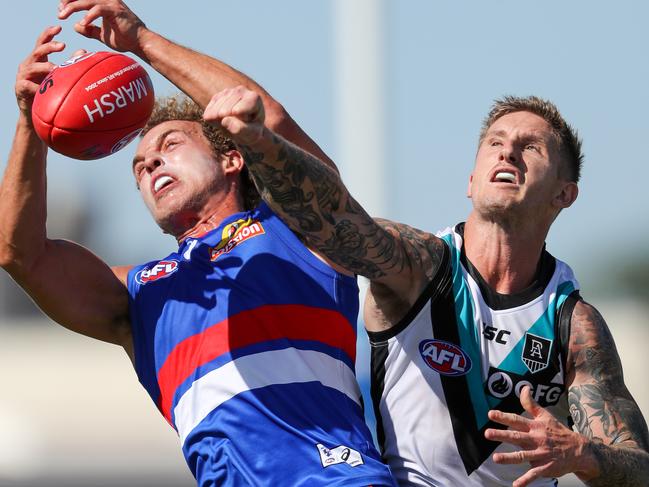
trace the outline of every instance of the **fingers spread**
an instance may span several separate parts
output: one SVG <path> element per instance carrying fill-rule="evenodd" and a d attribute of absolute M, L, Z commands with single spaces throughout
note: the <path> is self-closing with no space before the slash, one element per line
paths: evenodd
<path fill-rule="evenodd" d="M 545 410 L 536 402 L 532 396 L 531 387 L 525 386 L 521 391 L 520 398 L 520 402 L 524 409 L 534 417 L 541 415 Z"/>
<path fill-rule="evenodd" d="M 97 19 L 108 13 L 109 13 L 103 6 L 97 5 L 90 9 L 84 17 L 84 18 L 79 21 L 79 25 L 83 26 L 87 26 L 91 24 Z"/>
<path fill-rule="evenodd" d="M 518 430 L 526 432 L 530 430 L 531 424 L 531 420 L 522 416 L 511 413 L 507 413 L 497 410 L 489 410 L 488 415 L 489 419 L 500 424 L 502 424 Z"/>
<path fill-rule="evenodd" d="M 98 3 L 97 0 L 61 0 L 59 4 L 59 8 L 58 17 L 61 19 L 66 19 L 72 14 L 76 12 L 84 10 L 88 10 L 95 6 Z"/>
<path fill-rule="evenodd" d="M 484 435 L 488 440 L 503 442 L 514 444 L 526 448 L 532 448 L 535 446 L 533 441 L 529 434 L 530 433 L 523 432 L 516 430 L 506 430 L 490 428 L 485 431 Z"/>
<path fill-rule="evenodd" d="M 546 457 L 546 453 L 538 450 L 519 450 L 519 451 L 504 453 L 494 453 L 493 458 L 494 462 L 498 464 L 518 464 L 533 461 L 538 461 Z"/>
<path fill-rule="evenodd" d="M 92 24 L 87 24 L 83 25 L 80 23 L 76 23 L 74 26 L 75 31 L 84 36 L 88 38 L 96 39 L 101 41 L 101 28 Z"/>
<path fill-rule="evenodd" d="M 49 26 L 41 33 L 37 39 L 35 46 L 36 48 L 41 45 L 50 42 L 57 34 L 61 32 L 61 26 Z"/>
<path fill-rule="evenodd" d="M 59 52 L 65 49 L 65 44 L 61 42 L 55 41 L 50 41 L 36 47 L 32 52 L 28 58 L 28 61 L 39 62 L 46 62 L 48 56 L 54 52 Z"/>
<path fill-rule="evenodd" d="M 536 467 L 529 470 L 523 475 L 513 482 L 512 487 L 524 487 L 528 485 L 533 481 L 538 478 L 542 477 L 547 467 L 543 466 L 544 467 Z"/>

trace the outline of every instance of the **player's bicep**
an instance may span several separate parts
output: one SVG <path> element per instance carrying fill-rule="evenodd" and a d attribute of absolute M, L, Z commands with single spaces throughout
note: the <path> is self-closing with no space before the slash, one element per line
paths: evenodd
<path fill-rule="evenodd" d="M 125 286 L 107 264 L 87 249 L 72 242 L 61 240 L 47 240 L 44 251 L 28 268 L 11 274 L 49 318 L 73 331 L 108 342 L 129 346 L 130 329 L 128 319 L 128 294 Z"/>
<path fill-rule="evenodd" d="M 375 222 L 392 241 L 387 248 L 391 249 L 392 263 L 384 275 L 373 280 L 373 287 L 382 287 L 395 292 L 412 304 L 419 296 L 423 289 L 435 276 L 443 260 L 445 243 L 436 236 L 405 224 L 383 219 L 376 218 Z M 396 292 L 402 289 L 407 290 L 407 294 Z"/>
<path fill-rule="evenodd" d="M 590 438 L 599 440 L 606 444 L 623 444 L 649 451 L 649 436 L 646 423 L 635 401 L 624 384 L 622 365 L 613 338 L 605 321 L 596 309 L 580 300 L 575 306 L 572 316 L 568 356 L 566 367 L 569 409 L 577 431 Z"/>

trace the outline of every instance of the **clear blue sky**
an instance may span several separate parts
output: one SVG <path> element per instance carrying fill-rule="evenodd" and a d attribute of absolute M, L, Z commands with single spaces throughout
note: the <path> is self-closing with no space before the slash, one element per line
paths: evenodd
<path fill-rule="evenodd" d="M 583 275 L 600 266 L 607 253 L 647 253 L 645 242 L 649 234 L 649 154 L 644 145 L 649 136 L 649 61 L 647 57 L 649 7 L 642 1 L 556 1 L 432 2 L 428 0 L 376 1 L 386 8 L 384 38 L 386 103 L 388 119 L 387 150 L 390 183 L 386 216 L 432 231 L 464 219 L 470 208 L 464 194 L 475 151 L 480 122 L 493 99 L 504 94 L 537 95 L 554 100 L 583 137 L 586 158 L 580 196 L 575 206 L 561 214 L 548 239 L 549 249 Z M 152 28 L 181 43 L 223 59 L 247 73 L 268 89 L 335 160 L 339 149 L 336 137 L 336 98 L 332 0 L 288 0 L 152 2 L 132 0 L 129 5 Z M 136 145 L 132 144 L 117 155 L 97 162 L 77 162 L 53 154 L 49 167 L 51 201 L 75 194 L 93 213 L 91 247 L 111 264 L 134 263 L 162 256 L 175 246 L 171 238 L 162 236 L 149 217 L 131 179 L 129 163 Z M 32 0 L 14 6 L 0 34 L 6 52 L 0 86 L 2 102 L 0 150 L 3 168 L 17 114 L 13 93 L 16 65 L 25 57 L 43 26 L 56 22 L 56 1 Z M 76 35 L 69 20 L 62 23 L 68 50 L 53 60 L 61 63 L 75 48 L 102 49 L 98 44 Z M 158 93 L 168 94 L 175 91 L 164 79 L 154 76 Z M 371 161 L 353 161 L 372 171 Z"/>
<path fill-rule="evenodd" d="M 649 115 L 648 2 L 627 0 L 468 1 L 376 0 L 386 8 L 383 44 L 385 64 L 384 81 L 388 129 L 384 143 L 389 167 L 386 216 L 432 231 L 464 219 L 471 205 L 464 195 L 473 161 L 480 124 L 493 99 L 506 94 L 543 96 L 554 101 L 583 137 L 586 160 L 577 204 L 559 216 L 548 238 L 549 251 L 573 265 L 579 277 L 591 277 L 611 265 L 607 260 L 648 254 L 646 242 L 649 237 Z M 278 99 L 345 172 L 345 164 L 360 164 L 372 171 L 372 161 L 339 161 L 340 144 L 336 137 L 336 79 L 333 0 L 193 0 L 171 1 L 133 0 L 128 4 L 151 28 L 185 45 L 222 59 L 252 76 Z M 89 209 L 92 220 L 89 247 L 112 264 L 134 264 L 164 256 L 176 246 L 173 239 L 160 233 L 140 200 L 129 170 L 135 144 L 113 156 L 96 162 L 79 162 L 52 153 L 49 162 L 51 217 L 62 200 L 73 198 Z M 27 55 L 44 26 L 56 23 L 56 0 L 27 0 L 13 6 L 5 16 L 0 35 L 5 54 L 0 77 L 0 169 L 4 168 L 17 114 L 13 88 L 17 64 Z M 52 59 L 62 63 L 74 49 L 103 50 L 101 45 L 74 34 L 71 21 L 65 21 L 61 38 L 69 44 L 66 53 Z M 150 70 L 159 95 L 176 93 L 168 83 Z M 367 359 L 360 365 L 359 375 L 366 381 Z M 365 344 L 358 357 L 366 357 Z"/>

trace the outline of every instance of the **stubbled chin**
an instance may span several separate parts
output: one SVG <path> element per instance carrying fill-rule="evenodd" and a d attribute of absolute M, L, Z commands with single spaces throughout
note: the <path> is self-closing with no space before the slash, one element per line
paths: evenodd
<path fill-rule="evenodd" d="M 177 237 L 184 234 L 193 228 L 200 220 L 200 211 L 202 207 L 201 202 L 196 199 L 191 198 L 187 200 L 177 198 L 173 201 L 167 201 L 159 200 L 158 203 L 152 213 L 156 222 L 163 232 Z"/>
<path fill-rule="evenodd" d="M 515 211 L 522 206 L 520 202 L 512 198 L 500 197 L 502 198 L 485 198 L 479 202 L 473 201 L 474 210 L 484 216 L 503 216 Z"/>

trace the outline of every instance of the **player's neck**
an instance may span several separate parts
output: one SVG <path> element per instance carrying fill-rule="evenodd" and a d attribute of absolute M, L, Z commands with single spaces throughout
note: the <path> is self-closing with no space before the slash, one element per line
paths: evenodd
<path fill-rule="evenodd" d="M 497 292 L 503 294 L 512 294 L 522 291 L 531 284 L 535 277 L 547 233 L 543 226 L 536 224 L 510 225 L 481 218 L 473 211 L 467 220 L 464 231 L 464 245 L 466 256 L 487 283 Z"/>
<path fill-rule="evenodd" d="M 202 215 L 197 215 L 188 226 L 187 230 L 176 236 L 179 245 L 188 238 L 198 238 L 215 229 L 222 223 L 224 219 L 236 213 L 244 211 L 244 205 L 237 199 L 233 199 L 225 201 L 214 209 L 205 211 Z"/>

